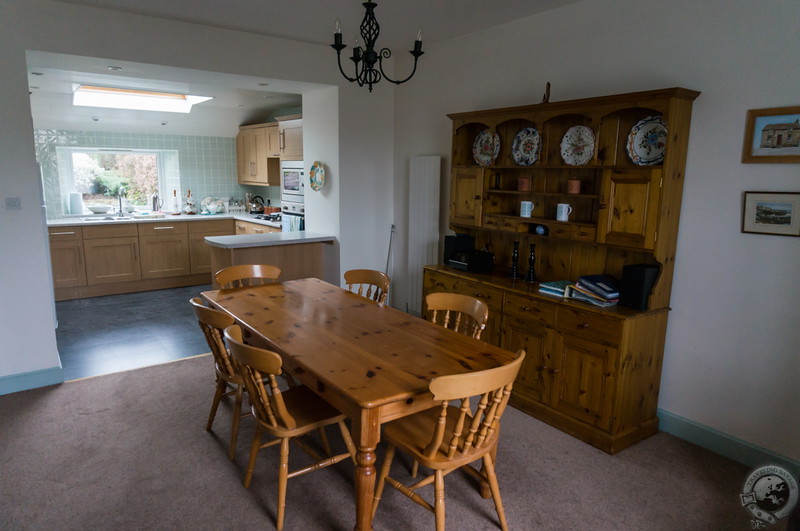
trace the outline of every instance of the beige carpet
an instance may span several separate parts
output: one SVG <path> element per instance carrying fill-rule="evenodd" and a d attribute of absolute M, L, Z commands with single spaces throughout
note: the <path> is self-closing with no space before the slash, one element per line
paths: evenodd
<path fill-rule="evenodd" d="M 205 356 L 0 397 L 0 529 L 274 529 L 277 449 L 262 450 L 250 490 L 240 485 L 252 430 L 249 418 L 245 418 L 235 463 L 226 459 L 230 407 L 221 407 L 212 434 L 203 430 L 213 391 L 212 359 Z M 749 469 L 661 432 L 616 455 L 607 455 L 518 411 L 510 410 L 505 417 L 499 454 L 498 474 L 510 529 L 675 530 L 717 529 L 721 530 L 750 529 L 749 521 L 737 498 Z M 347 462 L 289 481 L 285 529 L 353 529 L 352 465 Z M 446 479 L 448 530 L 498 529 L 492 502 L 479 497 L 471 479 L 457 472 Z M 434 517 L 393 489 L 387 489 L 374 523 L 375 530 L 433 530 Z M 396 477 L 407 477 L 407 460 L 396 459 L 393 470 Z M 294 451 L 292 465 L 306 461 L 302 452 Z M 340 440 L 331 429 L 331 441 Z"/>

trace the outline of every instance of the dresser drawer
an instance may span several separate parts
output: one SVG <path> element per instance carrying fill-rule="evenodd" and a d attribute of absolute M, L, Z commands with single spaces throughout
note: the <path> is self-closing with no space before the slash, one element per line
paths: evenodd
<path fill-rule="evenodd" d="M 549 327 L 554 327 L 556 319 L 556 305 L 551 303 L 544 302 L 535 298 L 509 293 L 505 294 L 504 311 L 504 315 L 520 319 L 524 321 L 541 323 Z"/>
<path fill-rule="evenodd" d="M 454 292 L 474 297 L 486 303 L 490 310 L 501 311 L 503 306 L 503 290 L 491 287 L 475 282 L 460 279 L 455 283 Z"/>
<path fill-rule="evenodd" d="M 623 321 L 602 316 L 598 314 L 567 307 L 558 307 L 555 327 L 560 331 L 582 337 L 586 339 L 613 345 L 620 345 Z"/>

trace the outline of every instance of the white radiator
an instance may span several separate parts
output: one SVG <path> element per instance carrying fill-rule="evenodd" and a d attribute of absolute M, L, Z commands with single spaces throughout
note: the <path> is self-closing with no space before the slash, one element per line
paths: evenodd
<path fill-rule="evenodd" d="M 415 156 L 410 159 L 408 218 L 408 265 L 409 280 L 408 311 L 415 315 L 419 315 L 422 307 L 423 273 L 422 266 L 439 263 L 439 212 L 441 156 Z"/>

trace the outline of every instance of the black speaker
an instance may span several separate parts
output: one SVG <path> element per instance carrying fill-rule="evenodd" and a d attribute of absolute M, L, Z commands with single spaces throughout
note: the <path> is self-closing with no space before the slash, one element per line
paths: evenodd
<path fill-rule="evenodd" d="M 471 250 L 475 248 L 475 244 L 474 237 L 467 234 L 456 234 L 454 235 L 446 235 L 444 239 L 444 245 L 443 262 L 445 265 L 449 265 L 449 261 L 451 256 L 460 251 Z"/>
<path fill-rule="evenodd" d="M 646 310 L 648 305 L 648 301 L 652 288 L 656 281 L 660 273 L 660 266 L 657 264 L 634 264 L 632 265 L 623 266 L 620 284 L 620 292 L 619 305 L 629 307 L 640 310 Z"/>

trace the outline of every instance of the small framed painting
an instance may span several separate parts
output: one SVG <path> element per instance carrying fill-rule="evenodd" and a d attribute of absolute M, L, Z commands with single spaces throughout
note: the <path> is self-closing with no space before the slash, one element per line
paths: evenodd
<path fill-rule="evenodd" d="M 744 198 L 742 232 L 790 236 L 800 236 L 800 192 L 744 192 Z"/>
<path fill-rule="evenodd" d="M 795 107 L 786 107 L 748 110 L 747 114 L 742 159 L 742 163 L 800 163 L 800 106 Z"/>

